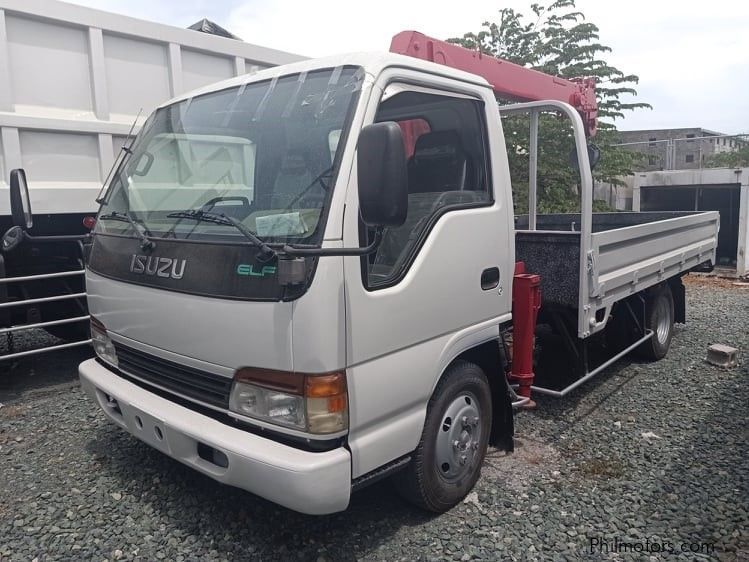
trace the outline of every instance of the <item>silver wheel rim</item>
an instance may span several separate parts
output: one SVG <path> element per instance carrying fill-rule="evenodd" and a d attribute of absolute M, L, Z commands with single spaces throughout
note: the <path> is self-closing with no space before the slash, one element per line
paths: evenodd
<path fill-rule="evenodd" d="M 467 392 L 461 392 L 450 404 L 442 416 L 436 439 L 436 452 L 435 459 L 437 472 L 446 480 L 450 482 L 460 480 L 473 470 L 474 459 L 477 455 L 481 438 L 481 413 L 478 401 L 473 393 Z"/>
<path fill-rule="evenodd" d="M 656 317 L 656 336 L 659 343 L 664 345 L 667 343 L 671 327 L 671 311 L 667 299 L 663 298 L 658 298 L 655 311 Z"/>

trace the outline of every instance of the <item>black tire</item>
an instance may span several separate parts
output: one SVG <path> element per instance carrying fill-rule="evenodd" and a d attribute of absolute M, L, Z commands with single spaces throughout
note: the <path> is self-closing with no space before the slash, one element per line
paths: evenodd
<path fill-rule="evenodd" d="M 445 512 L 457 504 L 471 491 L 479 477 L 491 430 L 492 410 L 491 391 L 486 375 L 478 365 L 461 360 L 455 362 L 446 370 L 429 402 L 425 424 L 420 441 L 407 468 L 395 475 L 396 486 L 403 497 L 412 503 L 426 510 L 439 513 Z M 450 449 L 445 463 L 445 442 L 460 444 Z M 448 414 L 454 414 L 457 419 L 453 420 Z"/>
<path fill-rule="evenodd" d="M 655 361 L 662 359 L 668 353 L 674 332 L 674 305 L 673 296 L 669 285 L 665 283 L 650 291 L 647 297 L 645 309 L 645 328 L 653 331 L 653 336 L 638 348 L 638 354 L 645 359 Z"/>

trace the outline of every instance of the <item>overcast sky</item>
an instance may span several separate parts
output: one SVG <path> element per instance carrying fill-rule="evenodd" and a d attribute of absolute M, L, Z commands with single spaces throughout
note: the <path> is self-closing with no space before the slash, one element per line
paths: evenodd
<path fill-rule="evenodd" d="M 653 105 L 653 110 L 638 110 L 616 124 L 621 129 L 700 127 L 732 134 L 749 132 L 749 1 L 745 0 L 618 0 L 577 0 L 578 9 L 600 28 L 601 42 L 614 50 L 607 60 L 622 71 L 639 75 L 639 99 Z M 457 36 L 469 31 L 477 31 L 485 20 L 497 21 L 502 6 L 529 12 L 530 0 L 379 0 L 367 3 L 347 0 L 73 0 L 74 3 L 177 26 L 185 27 L 204 17 L 213 20 L 248 42 L 310 56 L 330 55 L 338 52 L 387 49 L 391 36 L 401 30 L 414 29 L 439 38 Z"/>

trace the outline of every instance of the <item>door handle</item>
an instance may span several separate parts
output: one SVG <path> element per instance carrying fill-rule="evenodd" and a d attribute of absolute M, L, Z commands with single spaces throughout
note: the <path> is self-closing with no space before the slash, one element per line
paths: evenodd
<path fill-rule="evenodd" d="M 500 271 L 498 267 L 492 267 L 484 270 L 481 275 L 481 286 L 482 290 L 489 290 L 493 289 L 498 286 L 500 279 Z"/>

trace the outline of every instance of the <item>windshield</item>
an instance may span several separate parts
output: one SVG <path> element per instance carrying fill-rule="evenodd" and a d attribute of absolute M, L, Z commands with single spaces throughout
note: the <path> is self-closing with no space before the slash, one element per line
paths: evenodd
<path fill-rule="evenodd" d="M 299 241 L 314 242 L 321 236 L 326 207 L 339 164 L 341 147 L 360 87 L 363 73 L 359 67 L 345 66 L 286 76 L 202 95 L 159 109 L 149 119 L 114 177 L 97 221 L 96 233 L 136 236 L 131 222 L 111 219 L 113 214 L 124 213 L 141 225 L 157 240 L 163 238 L 199 240 L 242 240 L 242 234 L 224 225 L 192 219 L 180 211 L 199 210 L 225 215 L 237 220 L 263 240 L 291 242 Z"/>

